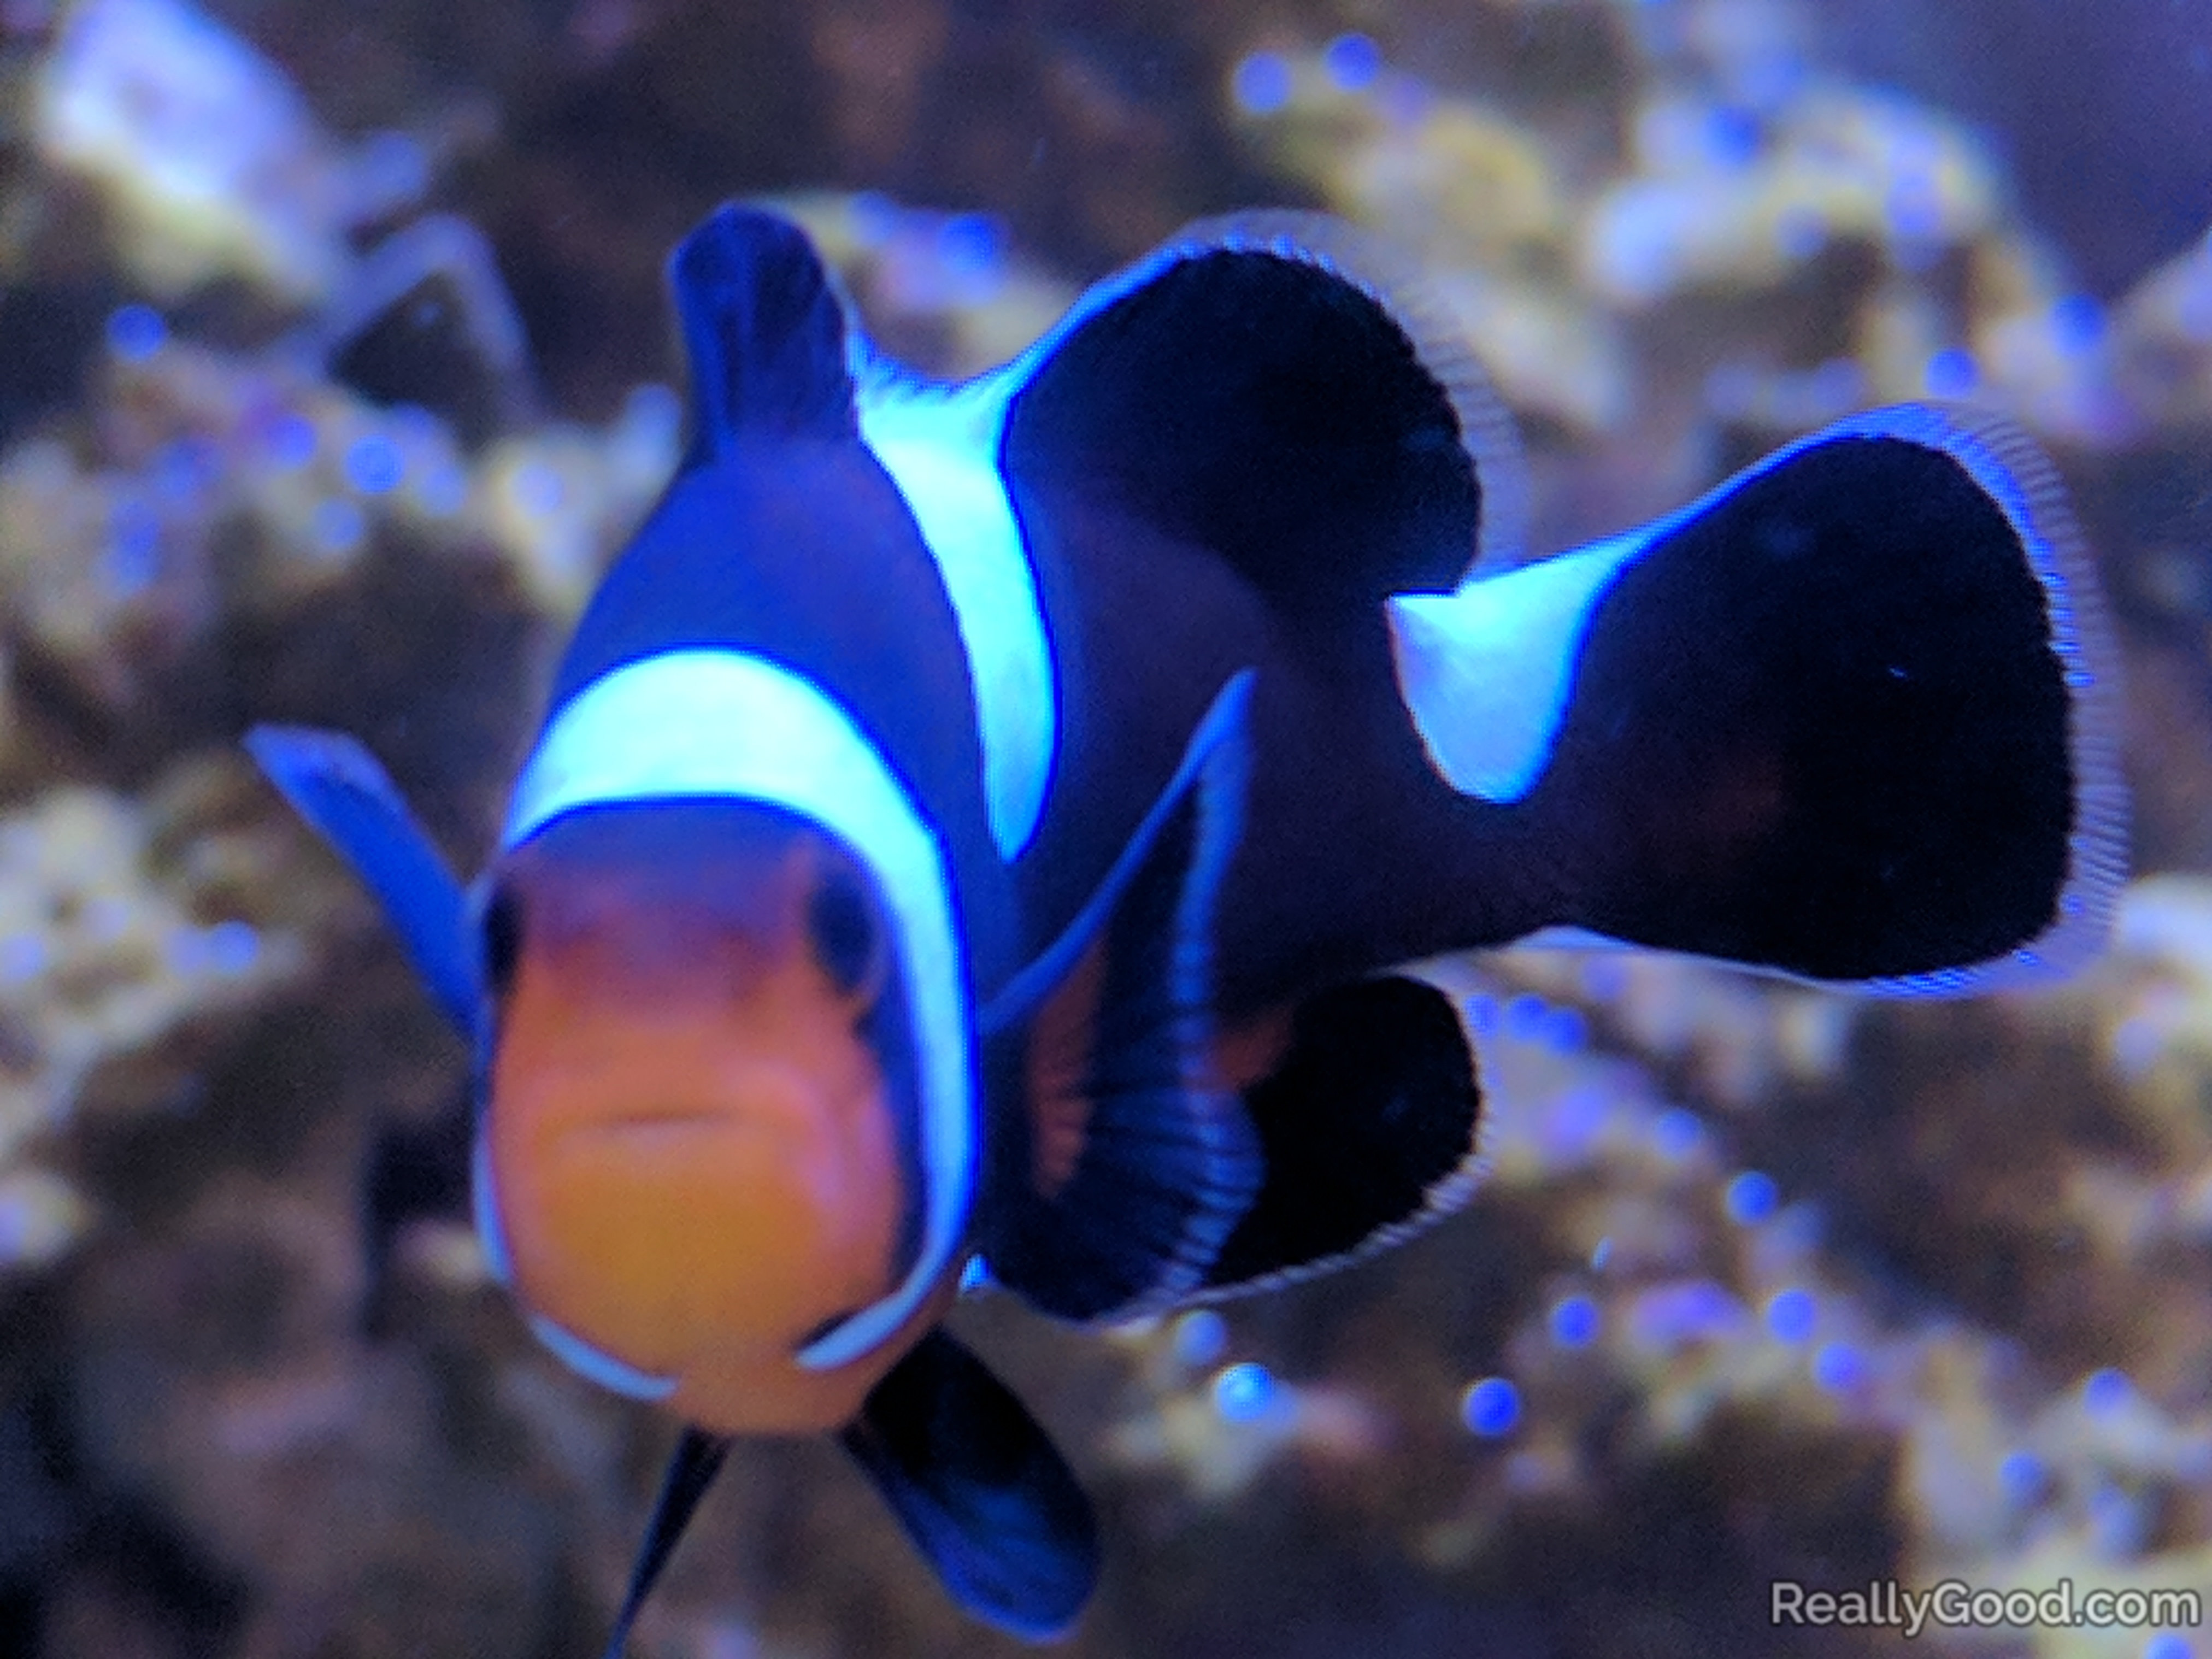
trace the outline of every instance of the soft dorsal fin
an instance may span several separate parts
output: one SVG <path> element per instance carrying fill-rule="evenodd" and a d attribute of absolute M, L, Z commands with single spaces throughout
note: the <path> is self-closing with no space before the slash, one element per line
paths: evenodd
<path fill-rule="evenodd" d="M 999 1128 L 978 1235 L 994 1276 L 1048 1313 L 1078 1320 L 1120 1319 L 1170 1304 L 1196 1285 L 1251 1198 L 1260 1175 L 1257 1149 L 1235 1095 L 1212 1076 L 1210 956 L 1213 899 L 1236 836 L 1243 778 L 1248 674 L 1224 690 L 1192 739 L 1182 765 L 1088 907 L 1056 945 L 982 1012 L 991 1042 L 988 1067 Z"/>
<path fill-rule="evenodd" d="M 671 256 L 669 272 L 692 380 L 693 429 L 688 464 L 698 465 L 746 437 L 836 439 L 854 435 L 854 391 L 847 362 L 847 325 L 842 306 L 811 243 L 795 224 L 758 210 L 726 204 L 689 234 Z"/>
<path fill-rule="evenodd" d="M 1319 216 L 1268 212 L 1202 223 L 1097 289 L 1015 368 L 1025 380 L 1007 410 L 1002 465 L 1026 521 L 1048 528 L 1054 515 L 1102 504 L 1214 550 L 1286 614 L 1324 618 L 1403 591 L 1449 591 L 1478 554 L 1501 559 L 1518 532 L 1522 489 L 1512 428 L 1441 302 L 1353 229 Z"/>

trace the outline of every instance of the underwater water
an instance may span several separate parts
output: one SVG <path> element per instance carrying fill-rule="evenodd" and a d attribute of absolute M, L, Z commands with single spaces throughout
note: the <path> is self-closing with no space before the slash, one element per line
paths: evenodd
<path fill-rule="evenodd" d="M 458 864 L 483 860 L 566 629 L 677 460 L 683 420 L 662 263 L 678 236 L 725 198 L 770 196 L 809 227 L 887 348 L 940 374 L 975 372 L 1019 351 L 1091 282 L 1199 216 L 1260 204 L 1327 208 L 1402 248 L 1448 302 L 1522 428 L 1529 468 L 1525 550 L 1540 556 L 1669 512 L 1759 453 L 1854 409 L 1933 395 L 2002 410 L 2043 441 L 2070 486 L 2119 636 L 2136 870 L 2106 957 L 2061 989 L 1957 1002 L 1874 1002 L 1654 956 L 1508 950 L 1461 965 L 1470 1012 L 1510 1057 L 1488 1109 L 1491 1178 L 1465 1212 L 1372 1262 L 1285 1291 L 1102 1334 L 1060 1328 L 985 1292 L 952 1316 L 1049 1427 L 1100 1507 L 1106 1569 L 1066 1655 L 1617 1658 L 1927 1653 L 2069 1659 L 2212 1659 L 2212 7 L 2199 0 L 1441 0 L 1006 4 L 1004 0 L 396 0 L 338 9 L 289 0 L 0 0 L 0 1658 L 556 1659 L 599 1652 L 674 1426 L 569 1373 L 532 1340 L 463 1224 L 407 1228 L 371 1312 L 361 1170 L 386 1129 L 435 1124 L 468 1065 L 357 888 L 252 770 L 238 740 L 258 720 L 348 730 L 382 758 Z M 1022 1652 L 959 1613 L 827 1440 L 741 1442 L 635 1632 L 634 1654 L 738 1659 Z M 1980 1590 L 2196 1591 L 2196 1616 L 1943 1628 L 1776 1620 L 1777 1590 L 1949 1584 Z"/>

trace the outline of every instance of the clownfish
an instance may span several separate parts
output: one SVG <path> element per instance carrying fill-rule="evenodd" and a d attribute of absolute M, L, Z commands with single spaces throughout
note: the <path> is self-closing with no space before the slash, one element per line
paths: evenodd
<path fill-rule="evenodd" d="M 451 873 L 374 759 L 342 736 L 264 726 L 247 739 L 265 773 L 362 875 L 476 1060 L 467 1185 L 486 1255 L 542 1340 L 576 1370 L 685 1424 L 609 1649 L 625 1632 L 734 1435 L 836 1433 L 956 1598 L 982 1618 L 1031 1638 L 1066 1627 L 1092 1590 L 1100 1546 L 1081 1486 L 1021 1402 L 940 1325 L 966 1274 L 980 1273 L 1058 1318 L 1108 1322 L 1302 1278 L 1398 1241 L 1462 1202 L 1480 1174 L 1480 1051 L 1422 959 L 1533 936 L 1657 947 L 1887 994 L 1949 994 L 2048 980 L 2098 948 L 2125 866 L 2113 651 L 2081 542 L 2051 467 L 2019 431 L 1980 411 L 1918 404 L 1863 413 L 1799 440 L 1657 522 L 1533 563 L 1512 560 L 1521 486 L 1511 426 L 1437 304 L 1348 227 L 1275 213 L 1203 223 L 1097 287 L 1017 361 L 963 386 L 927 384 L 872 349 L 805 235 L 777 216 L 732 206 L 693 230 L 670 264 L 691 389 L 689 445 L 673 479 L 580 617 L 486 870 L 471 888 Z"/>

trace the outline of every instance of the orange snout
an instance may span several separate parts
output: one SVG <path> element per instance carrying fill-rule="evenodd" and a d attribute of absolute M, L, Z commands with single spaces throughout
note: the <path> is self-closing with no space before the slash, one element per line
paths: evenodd
<path fill-rule="evenodd" d="M 817 1430 L 849 1419 L 868 1389 L 943 1309 L 936 1298 L 890 1340 L 843 1367 L 811 1371 L 793 1355 L 825 1325 L 878 1301 L 896 1286 L 908 1199 L 879 1062 L 858 1029 L 853 1004 L 826 983 L 802 951 L 723 930 L 688 940 L 678 971 L 639 972 L 636 943 L 601 927 L 526 939 L 502 1005 L 490 1081 L 489 1151 L 498 1206 L 519 1292 L 531 1309 L 624 1366 L 677 1382 L 671 1406 L 699 1425 L 726 1433 Z"/>

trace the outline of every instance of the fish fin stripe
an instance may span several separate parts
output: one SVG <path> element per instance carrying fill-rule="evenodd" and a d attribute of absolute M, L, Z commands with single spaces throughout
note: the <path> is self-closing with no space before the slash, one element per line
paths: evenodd
<path fill-rule="evenodd" d="M 991 1070 L 994 1084 L 1021 1099 L 1021 1109 L 997 1115 L 1004 1127 L 979 1232 L 994 1277 L 1047 1312 L 1079 1321 L 1121 1319 L 1171 1304 L 1196 1285 L 1251 1197 L 1261 1174 L 1256 1148 L 1235 1095 L 1211 1080 L 1209 939 L 1215 890 L 1235 839 L 1244 764 L 1241 678 L 1194 738 L 1194 756 L 1140 833 L 1141 856 L 1117 866 L 1103 908 L 1094 902 L 1048 958 L 1068 967 L 1030 1018 L 1000 1035 Z"/>
<path fill-rule="evenodd" d="M 1027 373 L 1007 411 L 1002 465 L 1019 514 L 1031 536 L 1098 501 L 1216 552 L 1283 613 L 1323 623 L 1363 614 L 1394 592 L 1450 590 L 1482 550 L 1503 560 L 1518 536 L 1520 465 L 1507 420 L 1437 303 L 1351 228 L 1312 215 L 1253 215 L 1197 226 L 1144 262 L 1101 284 L 1070 319 L 1016 366 Z"/>
<path fill-rule="evenodd" d="M 717 210 L 684 237 L 671 256 L 668 270 L 692 381 L 690 406 L 693 425 L 687 465 L 697 465 L 749 436 L 849 438 L 856 430 L 844 308 L 811 243 L 797 226 L 773 214 L 732 204 Z"/>
<path fill-rule="evenodd" d="M 480 1046 L 486 1019 L 482 964 L 465 890 L 379 763 L 356 740 L 341 733 L 263 725 L 248 732 L 245 745 L 262 771 L 302 817 L 342 856 L 379 902 L 404 948 L 445 1017 L 461 1035 Z"/>
<path fill-rule="evenodd" d="M 1650 530 L 1591 606 L 1550 758 L 1525 799 L 1534 832 L 1567 851 L 1564 924 L 1636 943 L 1893 994 L 1953 994 L 2047 978 L 2087 956 L 2101 939 L 2124 867 L 2125 796 L 2116 771 L 2111 652 L 2085 556 L 2052 472 L 2026 438 L 1997 422 L 1917 404 L 1853 418 L 1791 446 Z"/>
<path fill-rule="evenodd" d="M 857 1419 L 841 1432 L 841 1442 L 878 1489 L 915 1547 L 962 1607 L 1002 1629 L 1034 1641 L 1057 1635 L 1073 1623 L 1095 1589 L 1101 1559 L 1096 1517 L 1081 1486 L 1050 1439 L 1018 1399 L 981 1361 L 943 1330 L 932 1330 L 870 1392 Z"/>
<path fill-rule="evenodd" d="M 1341 985 L 1304 1000 L 1292 1012 L 1288 1045 L 1272 1072 L 1242 1091 L 1266 1170 L 1260 1191 L 1189 1301 L 1211 1301 L 1278 1287 L 1355 1263 L 1393 1246 L 1461 1207 L 1479 1186 L 1487 1166 L 1480 1144 L 1485 1120 L 1474 1052 L 1453 998 L 1435 986 L 1399 974 Z"/>

